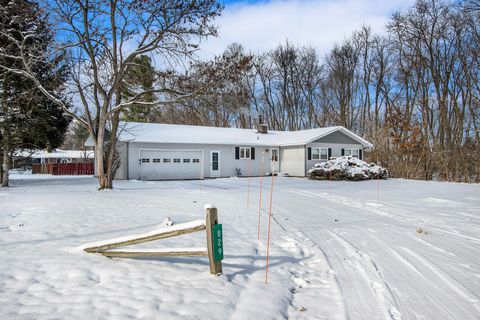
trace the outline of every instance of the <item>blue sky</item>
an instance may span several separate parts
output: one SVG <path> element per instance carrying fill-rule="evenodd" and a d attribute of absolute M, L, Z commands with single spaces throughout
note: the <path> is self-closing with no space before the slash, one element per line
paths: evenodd
<path fill-rule="evenodd" d="M 311 46 L 317 49 L 320 54 L 325 54 L 332 48 L 335 42 L 340 42 L 353 31 L 358 29 L 364 24 L 371 26 L 373 30 L 380 33 L 384 32 L 384 26 L 393 12 L 410 7 L 415 0 L 273 0 L 263 0 L 259 1 L 251 0 L 242 1 L 232 0 L 223 0 L 225 7 L 223 14 L 216 22 L 219 29 L 219 37 L 207 40 L 202 46 L 201 56 L 208 57 L 221 53 L 231 42 L 237 42 L 241 44 L 248 50 L 256 53 L 271 49 L 287 39 L 294 44 Z"/>

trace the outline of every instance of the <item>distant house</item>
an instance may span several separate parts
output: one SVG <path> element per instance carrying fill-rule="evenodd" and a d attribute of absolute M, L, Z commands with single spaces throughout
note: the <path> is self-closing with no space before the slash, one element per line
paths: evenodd
<path fill-rule="evenodd" d="M 116 179 L 162 180 L 175 179 L 198 179 L 237 176 L 256 176 L 279 172 L 292 176 L 305 177 L 307 171 L 317 163 L 335 157 L 346 155 L 363 158 L 364 150 L 373 147 L 371 143 L 343 127 L 339 126 L 297 131 L 268 131 L 265 125 L 261 124 L 257 130 L 251 129 L 224 128 L 182 125 L 137 123 L 127 123 L 120 134 L 117 148 L 120 158 L 120 165 L 115 175 Z M 88 139 L 86 145 L 93 145 Z"/>
<path fill-rule="evenodd" d="M 31 154 L 32 164 L 49 164 L 72 163 L 78 163 L 93 162 L 94 156 L 94 151 L 89 150 L 85 151 L 79 150 L 65 150 L 57 149 L 51 152 L 43 151 L 37 151 Z"/>

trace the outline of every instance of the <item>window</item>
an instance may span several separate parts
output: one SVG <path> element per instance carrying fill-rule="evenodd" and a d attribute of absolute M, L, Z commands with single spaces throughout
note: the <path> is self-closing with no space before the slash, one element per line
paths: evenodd
<path fill-rule="evenodd" d="M 150 161 L 150 159 L 146 158 L 142 158 L 141 161 L 143 163 L 149 163 Z"/>
<path fill-rule="evenodd" d="M 190 163 L 190 159 L 183 159 L 183 163 Z"/>
<path fill-rule="evenodd" d="M 180 159 L 173 159 L 173 162 L 176 163 L 180 163 Z"/>
<path fill-rule="evenodd" d="M 251 149 L 250 147 L 240 147 L 240 159 L 250 159 L 250 155 Z"/>
<path fill-rule="evenodd" d="M 271 152 L 271 158 L 272 156 L 271 160 L 274 161 L 278 161 L 278 149 L 272 149 Z"/>
<path fill-rule="evenodd" d="M 151 162 L 156 163 L 160 163 L 161 161 L 161 159 L 155 158 L 151 160 L 153 161 Z"/>
<path fill-rule="evenodd" d="M 171 161 L 171 159 L 164 158 L 163 161 L 163 163 L 170 163 Z"/>
<path fill-rule="evenodd" d="M 199 159 L 192 159 L 192 162 L 195 163 L 199 163 Z"/>
<path fill-rule="evenodd" d="M 312 160 L 328 160 L 328 148 L 312 148 Z"/>
<path fill-rule="evenodd" d="M 345 149 L 345 156 L 350 156 L 354 157 L 359 158 L 359 149 Z"/>

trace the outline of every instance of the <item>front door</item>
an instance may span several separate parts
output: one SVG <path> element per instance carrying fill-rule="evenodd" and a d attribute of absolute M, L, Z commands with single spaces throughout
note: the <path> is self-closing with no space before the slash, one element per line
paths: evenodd
<path fill-rule="evenodd" d="M 277 148 L 271 148 L 270 151 L 270 161 L 271 171 L 274 172 L 278 172 L 279 170 L 279 149 Z"/>
<path fill-rule="evenodd" d="M 220 177 L 220 151 L 211 151 L 210 154 L 210 177 Z"/>

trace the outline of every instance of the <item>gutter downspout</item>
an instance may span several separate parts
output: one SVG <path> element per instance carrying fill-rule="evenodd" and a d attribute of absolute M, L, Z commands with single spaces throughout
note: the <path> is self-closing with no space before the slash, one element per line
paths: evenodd
<path fill-rule="evenodd" d="M 127 180 L 130 180 L 130 176 L 129 171 L 130 171 L 129 164 L 129 156 L 130 158 L 129 151 L 129 143 L 127 140 L 126 147 L 126 158 L 127 174 Z"/>

